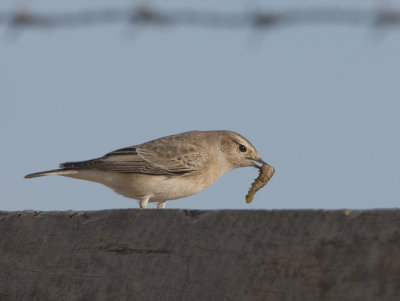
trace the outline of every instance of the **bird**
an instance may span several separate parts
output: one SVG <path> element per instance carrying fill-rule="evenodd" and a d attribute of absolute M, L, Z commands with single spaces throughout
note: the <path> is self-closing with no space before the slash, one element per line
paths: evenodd
<path fill-rule="evenodd" d="M 117 193 L 126 197 L 138 200 L 140 208 L 146 208 L 149 202 L 156 202 L 159 209 L 165 208 L 166 201 L 183 198 L 198 193 L 218 180 L 223 174 L 234 169 L 244 167 L 251 167 L 260 168 L 260 164 L 267 164 L 262 160 L 255 147 L 243 136 L 235 132 L 226 130 L 216 130 L 214 131 L 189 131 L 152 140 L 145 143 L 123 148 L 110 152 L 101 157 L 91 160 L 62 163 L 58 169 L 39 172 L 26 175 L 25 178 L 32 178 L 50 175 L 57 175 L 100 183 L 112 189 Z"/>

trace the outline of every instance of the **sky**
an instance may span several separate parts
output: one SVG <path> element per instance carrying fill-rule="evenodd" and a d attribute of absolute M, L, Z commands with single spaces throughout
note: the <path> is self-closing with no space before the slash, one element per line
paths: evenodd
<path fill-rule="evenodd" d="M 258 171 L 253 168 L 241 168 L 225 174 L 213 185 L 194 196 L 168 202 L 166 208 L 206 209 L 353 209 L 398 208 L 400 203 L 400 80 L 400 27 L 382 30 L 366 26 L 320 25 L 305 25 L 256 31 L 247 28 L 231 29 L 199 27 L 142 27 L 122 24 L 83 27 L 31 29 L 20 31 L 0 26 L 0 210 L 94 210 L 120 208 L 138 208 L 137 201 L 126 198 L 99 184 L 56 176 L 31 179 L 22 178 L 28 173 L 57 168 L 59 163 L 96 158 L 116 149 L 142 143 L 157 138 L 190 130 L 233 130 L 247 137 L 257 149 L 265 161 L 275 167 L 276 173 L 267 186 L 258 192 L 251 204 L 245 204 L 245 196 Z M 154 8 L 165 9 L 179 8 L 242 13 L 249 9 L 270 8 L 281 10 L 316 6 L 316 1 L 171 1 L 149 1 Z M 130 7 L 144 2 L 119 1 L 15 1 L 5 0 L 0 2 L 0 11 L 22 7 L 41 12 L 78 11 L 85 8 Z M 318 1 L 318 6 L 353 7 L 365 9 L 377 8 L 377 1 Z M 400 8 L 400 3 L 386 1 L 385 5 Z"/>

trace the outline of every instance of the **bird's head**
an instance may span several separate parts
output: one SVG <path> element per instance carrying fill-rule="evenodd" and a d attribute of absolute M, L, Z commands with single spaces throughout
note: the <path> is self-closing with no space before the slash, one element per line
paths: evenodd
<path fill-rule="evenodd" d="M 261 158 L 254 146 L 244 137 L 237 133 L 229 131 L 223 131 L 221 134 L 221 140 L 220 142 L 222 154 L 223 154 L 225 158 L 226 164 L 230 165 L 228 169 L 233 169 L 241 167 L 254 166 L 252 167 L 261 168 L 256 162 L 263 164 L 266 164 Z"/>

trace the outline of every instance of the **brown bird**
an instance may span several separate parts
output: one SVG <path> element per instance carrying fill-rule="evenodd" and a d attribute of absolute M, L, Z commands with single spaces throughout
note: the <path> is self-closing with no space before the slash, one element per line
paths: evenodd
<path fill-rule="evenodd" d="M 109 187 L 121 195 L 138 200 L 141 208 L 146 208 L 148 202 L 158 202 L 157 208 L 164 208 L 166 201 L 186 197 L 199 192 L 214 183 L 220 176 L 229 171 L 237 168 L 251 166 L 261 168 L 256 162 L 266 164 L 260 157 L 254 146 L 244 137 L 235 132 L 221 130 L 223 131 L 192 131 L 170 136 L 164 137 L 141 144 L 117 150 L 109 153 L 100 158 L 84 161 L 62 163 L 60 169 L 45 171 L 26 175 L 25 178 L 30 178 L 49 175 L 58 175 L 100 183 Z"/>

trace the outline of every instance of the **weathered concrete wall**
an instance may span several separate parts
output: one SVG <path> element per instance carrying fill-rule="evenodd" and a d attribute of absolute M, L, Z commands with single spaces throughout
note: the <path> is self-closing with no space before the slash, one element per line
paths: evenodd
<path fill-rule="evenodd" d="M 20 215 L 15 212 L 0 212 L 0 300 L 211 300 L 400 300 L 400 210 L 352 211 L 197 211 L 171 210 L 106 210 L 73 215 L 69 212 L 26 212 Z"/>

